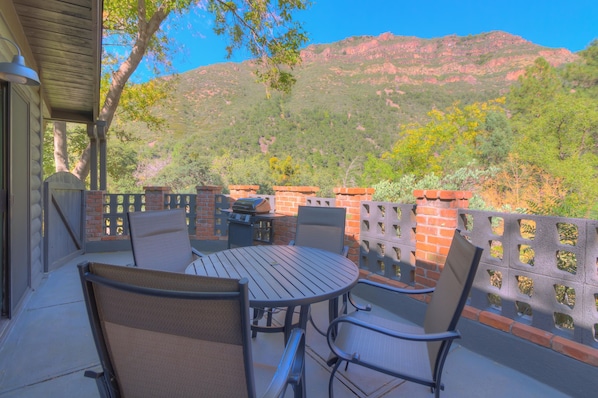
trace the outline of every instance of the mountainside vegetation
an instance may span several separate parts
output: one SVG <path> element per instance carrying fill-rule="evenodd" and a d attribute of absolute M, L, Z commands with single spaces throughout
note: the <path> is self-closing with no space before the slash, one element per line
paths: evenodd
<path fill-rule="evenodd" d="M 546 49 L 504 32 L 493 32 L 475 36 L 422 39 L 384 34 L 378 37 L 354 37 L 333 44 L 309 46 L 302 51 L 303 65 L 292 72 L 297 81 L 290 93 L 269 92 L 255 82 L 252 62 L 206 66 L 166 80 L 175 90 L 151 113 L 165 121 L 160 129 L 153 129 L 142 123 L 114 118 L 118 128 L 128 135 L 109 139 L 109 190 L 113 192 L 137 192 L 147 185 L 168 185 L 176 192 L 193 192 L 198 184 L 257 184 L 265 194 L 275 185 L 301 185 L 320 186 L 320 196 L 330 196 L 335 186 L 374 186 L 377 200 L 410 202 L 412 189 L 471 189 L 475 194 L 475 207 L 580 217 L 597 218 L 598 170 L 598 42 L 576 55 L 562 49 Z"/>

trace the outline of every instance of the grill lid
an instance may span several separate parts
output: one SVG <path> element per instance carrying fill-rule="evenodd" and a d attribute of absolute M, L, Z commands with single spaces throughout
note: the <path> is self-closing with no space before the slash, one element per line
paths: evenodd
<path fill-rule="evenodd" d="M 236 200 L 232 206 L 233 212 L 249 214 L 258 214 L 267 213 L 271 210 L 269 202 L 263 198 L 241 198 Z"/>

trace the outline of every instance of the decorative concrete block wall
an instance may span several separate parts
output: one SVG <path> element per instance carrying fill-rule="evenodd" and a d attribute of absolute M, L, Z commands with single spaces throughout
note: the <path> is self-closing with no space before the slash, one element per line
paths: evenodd
<path fill-rule="evenodd" d="M 405 248 L 406 252 L 414 253 L 414 261 L 409 261 L 415 287 L 434 286 L 442 271 L 455 229 L 462 228 L 466 235 L 472 232 L 466 230 L 461 214 L 468 206 L 472 193 L 462 191 L 416 190 L 414 194 L 417 205 L 403 211 L 403 219 L 394 221 L 414 236 L 414 248 Z M 531 326 L 489 310 L 466 306 L 464 313 L 465 317 L 514 335 L 594 366 L 598 366 L 598 350 L 554 333 Z M 308 204 L 308 197 L 317 200 L 318 187 L 280 187 L 274 187 L 277 218 L 274 222 L 274 244 L 288 244 L 295 236 L 298 206 Z M 335 192 L 335 206 L 347 208 L 346 233 L 345 243 L 350 247 L 350 258 L 359 265 L 362 216 L 361 212 L 365 201 L 370 206 L 381 207 L 383 203 L 371 202 L 374 190 L 370 188 L 336 188 Z M 195 238 L 202 240 L 221 239 L 214 231 L 214 218 L 217 197 L 221 197 L 221 188 L 212 186 L 197 187 L 196 222 Z M 103 223 L 104 191 L 87 191 L 86 226 L 87 241 L 128 239 L 128 236 L 105 236 Z M 168 187 L 147 187 L 145 195 L 145 210 L 164 209 L 165 196 L 171 194 Z M 361 267 L 360 271 L 361 277 L 403 287 L 410 285 L 378 271 Z M 231 199 L 255 196 L 260 187 L 253 185 L 229 186 Z M 597 277 L 594 268 L 589 267 L 587 279 L 594 281 Z M 595 318 L 595 306 L 589 306 L 593 312 L 588 316 L 590 325 Z M 481 246 L 479 237 L 473 236 L 473 242 Z M 412 216 L 415 211 L 415 222 L 406 226 Z M 592 251 L 590 258 L 596 258 Z"/>

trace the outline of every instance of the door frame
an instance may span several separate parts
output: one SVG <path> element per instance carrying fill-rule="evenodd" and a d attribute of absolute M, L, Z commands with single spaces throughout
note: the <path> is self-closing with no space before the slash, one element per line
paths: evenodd
<path fill-rule="evenodd" d="M 7 91 L 7 112 L 8 130 L 5 152 L 6 156 L 5 183 L 7 190 L 7 206 L 5 235 L 3 240 L 6 244 L 5 256 L 6 260 L 6 277 L 7 315 L 9 319 L 17 313 L 31 287 L 31 241 L 30 236 L 31 226 L 30 183 L 30 165 L 31 103 L 27 96 L 17 86 L 9 83 Z M 17 100 L 23 102 L 17 104 Z M 19 107 L 23 108 L 21 113 Z"/>
<path fill-rule="evenodd" d="M 8 98 L 9 87 L 7 82 L 0 82 L 0 318 L 8 317 L 10 313 L 9 286 L 9 266 L 7 254 L 8 243 L 7 237 L 8 199 L 7 179 L 8 159 L 8 138 L 9 130 L 8 117 L 9 113 Z"/>

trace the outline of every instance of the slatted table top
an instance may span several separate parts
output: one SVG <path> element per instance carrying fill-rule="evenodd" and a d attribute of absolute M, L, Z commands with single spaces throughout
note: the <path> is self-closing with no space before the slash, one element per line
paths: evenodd
<path fill-rule="evenodd" d="M 246 277 L 249 281 L 249 298 L 251 307 L 272 307 L 303 306 L 337 297 L 347 292 L 356 285 L 359 275 L 357 266 L 347 258 L 331 252 L 307 247 L 279 245 L 241 247 L 217 252 L 197 259 L 187 267 L 186 273 L 207 276 L 234 278 Z"/>

